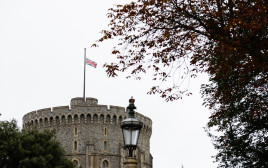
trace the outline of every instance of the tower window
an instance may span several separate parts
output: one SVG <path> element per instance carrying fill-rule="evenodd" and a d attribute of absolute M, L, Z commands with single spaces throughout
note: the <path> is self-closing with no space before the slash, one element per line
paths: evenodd
<path fill-rule="evenodd" d="M 78 141 L 74 141 L 74 152 L 77 152 L 78 147 L 77 142 Z"/>
<path fill-rule="evenodd" d="M 75 128 L 74 133 L 74 135 L 77 135 L 77 128 Z"/>
<path fill-rule="evenodd" d="M 104 134 L 107 135 L 107 128 L 105 126 L 104 130 Z"/>
<path fill-rule="evenodd" d="M 108 150 L 107 149 L 107 141 L 104 141 L 104 151 Z"/>
<path fill-rule="evenodd" d="M 76 165 L 74 166 L 78 168 L 79 166 L 79 164 L 77 160 L 73 160 L 73 163 Z"/>
<path fill-rule="evenodd" d="M 109 168 L 109 162 L 106 160 L 104 160 L 102 164 L 102 168 Z"/>

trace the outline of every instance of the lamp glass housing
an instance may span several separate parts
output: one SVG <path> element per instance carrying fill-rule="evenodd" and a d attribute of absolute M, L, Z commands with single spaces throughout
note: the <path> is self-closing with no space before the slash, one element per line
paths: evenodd
<path fill-rule="evenodd" d="M 121 126 L 123 134 L 124 142 L 126 147 L 129 146 L 136 147 L 138 143 L 139 133 L 140 135 L 140 130 L 142 126 L 142 124 L 135 118 L 128 118 L 124 120 L 123 119 Z"/>
<path fill-rule="evenodd" d="M 125 145 L 131 145 L 136 146 L 138 141 L 139 134 L 139 130 L 123 129 L 123 133 Z"/>

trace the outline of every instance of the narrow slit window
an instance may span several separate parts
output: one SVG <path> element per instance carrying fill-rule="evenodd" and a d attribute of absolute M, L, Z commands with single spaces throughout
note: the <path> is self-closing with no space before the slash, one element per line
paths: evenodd
<path fill-rule="evenodd" d="M 77 141 L 74 141 L 74 151 L 77 152 Z"/>
<path fill-rule="evenodd" d="M 107 148 L 107 141 L 104 141 L 104 149 L 106 152 Z"/>

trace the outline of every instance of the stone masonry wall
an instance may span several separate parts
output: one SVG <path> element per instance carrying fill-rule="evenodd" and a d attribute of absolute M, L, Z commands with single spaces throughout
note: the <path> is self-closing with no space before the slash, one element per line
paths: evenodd
<path fill-rule="evenodd" d="M 94 98 L 86 98 L 85 103 L 82 98 L 73 98 L 71 101 L 71 106 L 63 106 L 43 109 L 27 113 L 23 118 L 23 128 L 29 129 L 36 127 L 41 131 L 45 129 L 56 129 L 57 134 L 57 138 L 66 151 L 66 156 L 84 168 L 106 168 L 107 164 L 109 168 L 122 168 L 126 153 L 123 147 L 123 139 L 120 124 L 123 119 L 127 117 L 127 112 L 125 108 L 116 106 L 110 106 L 109 109 L 107 105 L 98 105 L 98 100 Z M 150 153 L 150 139 L 152 132 L 152 123 L 151 119 L 141 114 L 136 112 L 136 116 L 143 124 L 136 154 L 139 162 L 138 165 L 139 168 L 152 168 L 152 157 Z"/>

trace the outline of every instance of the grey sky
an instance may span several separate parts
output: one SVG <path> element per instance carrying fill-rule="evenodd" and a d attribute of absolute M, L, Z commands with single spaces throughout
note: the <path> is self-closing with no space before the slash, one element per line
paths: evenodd
<path fill-rule="evenodd" d="M 178 168 L 183 164 L 185 168 L 211 168 L 216 167 L 211 156 L 215 153 L 211 141 L 204 131 L 209 115 L 209 110 L 202 106 L 202 100 L 199 92 L 201 83 L 206 83 L 208 78 L 204 75 L 190 81 L 190 88 L 194 94 L 179 101 L 167 103 L 157 95 L 151 96 L 146 94 L 152 84 L 149 77 L 140 81 L 128 80 L 123 77 L 113 78 L 108 78 L 101 65 L 115 59 L 111 54 L 114 41 L 106 42 L 98 48 L 90 48 L 91 44 L 100 37 L 100 31 L 105 28 L 108 23 L 106 17 L 107 9 L 120 2 L 119 0 L 101 0 L 95 1 L 80 0 L 0 0 L 0 74 L 1 80 L 0 84 L 1 120 L 8 120 L 15 118 L 21 127 L 23 115 L 31 111 L 49 107 L 68 105 L 72 97 L 82 97 L 83 81 L 83 48 L 87 48 L 87 57 L 98 63 L 97 69 L 88 66 L 86 70 L 86 96 L 97 98 L 100 104 L 121 106 L 126 107 L 129 99 L 132 95 L 136 100 L 137 111 L 153 119 L 153 133 L 151 139 L 151 152 L 154 158 L 153 163 L 155 168 Z"/>

